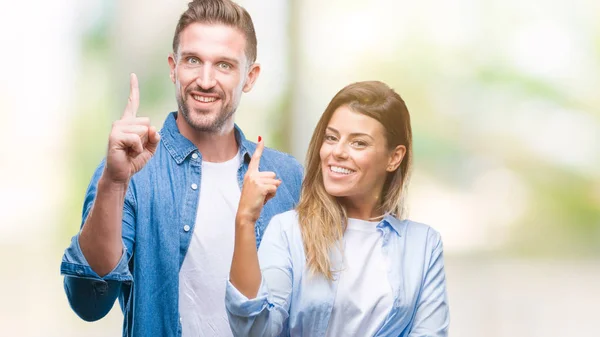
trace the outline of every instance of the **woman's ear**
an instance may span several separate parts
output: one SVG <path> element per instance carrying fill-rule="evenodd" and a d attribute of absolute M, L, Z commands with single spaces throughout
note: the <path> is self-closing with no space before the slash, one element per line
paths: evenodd
<path fill-rule="evenodd" d="M 398 145 L 396 148 L 391 151 L 390 155 L 386 169 L 386 171 L 391 172 L 395 171 L 400 165 L 406 153 L 406 147 L 403 145 Z"/>

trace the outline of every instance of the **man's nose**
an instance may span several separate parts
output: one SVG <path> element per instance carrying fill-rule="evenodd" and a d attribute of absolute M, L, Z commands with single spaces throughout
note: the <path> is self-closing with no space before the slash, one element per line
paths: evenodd
<path fill-rule="evenodd" d="M 202 89 L 207 90 L 212 89 L 216 84 L 215 76 L 215 72 L 211 65 L 204 65 L 196 80 L 197 83 Z"/>

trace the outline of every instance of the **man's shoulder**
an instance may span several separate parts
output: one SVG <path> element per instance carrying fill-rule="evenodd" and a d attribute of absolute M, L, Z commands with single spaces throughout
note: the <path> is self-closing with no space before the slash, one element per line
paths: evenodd
<path fill-rule="evenodd" d="M 271 148 L 265 147 L 263 152 L 262 157 L 277 164 L 286 164 L 296 166 L 301 166 L 298 160 L 290 154 Z"/>
<path fill-rule="evenodd" d="M 270 148 L 265 148 L 262 155 L 261 163 L 264 163 L 264 168 L 278 173 L 276 174 L 281 177 L 285 177 L 288 182 L 294 182 L 298 187 L 301 183 L 303 175 L 303 168 L 296 158 L 289 154 Z M 299 188 L 294 194 L 299 194 Z M 293 177 L 290 181 L 289 179 Z"/>

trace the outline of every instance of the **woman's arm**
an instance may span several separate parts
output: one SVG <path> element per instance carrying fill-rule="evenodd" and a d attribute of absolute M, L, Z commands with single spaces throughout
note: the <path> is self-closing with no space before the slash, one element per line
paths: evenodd
<path fill-rule="evenodd" d="M 285 331 L 289 315 L 289 309 L 292 292 L 292 283 L 293 277 L 290 244 L 283 226 L 286 219 L 281 216 L 274 216 L 267 227 L 258 254 L 262 272 L 256 296 L 250 299 L 242 293 L 232 282 L 228 282 L 226 293 L 226 307 L 228 314 L 230 326 L 235 336 L 279 336 Z"/>
<path fill-rule="evenodd" d="M 233 257 L 230 273 L 230 281 L 243 295 L 250 299 L 256 297 L 261 281 L 261 274 L 256 247 L 256 241 L 254 229 L 264 204 L 275 195 L 277 188 L 282 182 L 276 178 L 275 172 L 259 172 L 260 159 L 264 148 L 264 143 L 260 139 L 249 164 L 244 180 L 242 191 L 235 222 L 235 237 Z"/>
<path fill-rule="evenodd" d="M 448 336 L 449 317 L 449 310 L 446 291 L 446 285 L 443 256 L 443 244 L 440 236 L 437 232 L 434 242 L 434 246 L 429 263 L 423 284 L 423 287 L 417 307 L 409 337 L 444 337 Z"/>
<path fill-rule="evenodd" d="M 258 168 L 264 145 L 260 140 L 251 160 L 245 177 L 235 222 L 236 230 L 233 256 L 229 280 L 226 291 L 226 307 L 228 314 L 230 326 L 235 336 L 277 336 L 281 334 L 288 317 L 289 298 L 291 293 L 291 262 L 287 240 L 282 240 L 284 236 L 280 225 L 274 225 L 276 217 L 272 219 L 263 237 L 261 248 L 261 262 L 259 266 L 259 255 L 256 249 L 256 241 L 254 228 L 263 206 L 268 200 L 274 196 L 281 181 L 277 179 L 274 172 L 260 172 Z M 264 275 L 260 272 L 263 265 Z"/>

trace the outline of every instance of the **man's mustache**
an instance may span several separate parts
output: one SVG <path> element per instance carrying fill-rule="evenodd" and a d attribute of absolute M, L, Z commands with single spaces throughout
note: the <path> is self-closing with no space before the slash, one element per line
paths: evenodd
<path fill-rule="evenodd" d="M 188 90 L 187 91 L 188 94 L 193 91 L 202 93 L 207 94 L 216 94 L 221 100 L 224 96 L 222 92 L 217 90 L 213 88 L 209 89 L 204 89 L 200 87 L 194 87 L 196 88 L 191 88 Z"/>

